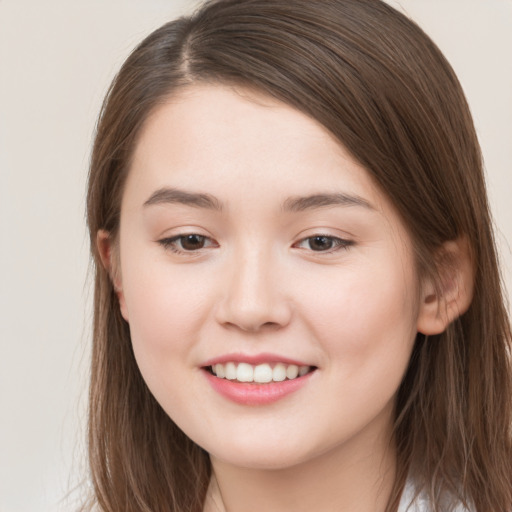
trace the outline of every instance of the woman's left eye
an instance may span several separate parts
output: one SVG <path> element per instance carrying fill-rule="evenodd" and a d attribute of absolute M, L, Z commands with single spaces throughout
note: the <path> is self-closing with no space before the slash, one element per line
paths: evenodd
<path fill-rule="evenodd" d="M 162 239 L 157 242 L 166 249 L 168 249 L 176 253 L 187 253 L 196 252 L 202 249 L 210 247 L 216 247 L 217 245 L 213 240 L 208 237 L 198 234 L 193 233 L 189 234 L 179 235 L 173 237 Z"/>
<path fill-rule="evenodd" d="M 327 235 L 314 235 L 314 236 L 305 238 L 299 241 L 294 247 L 308 249 L 315 252 L 334 252 L 340 249 L 346 249 L 355 243 L 352 241 L 343 239 Z"/>

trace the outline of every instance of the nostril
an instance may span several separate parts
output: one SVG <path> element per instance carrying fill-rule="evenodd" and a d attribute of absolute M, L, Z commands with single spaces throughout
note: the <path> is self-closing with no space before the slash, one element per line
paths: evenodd
<path fill-rule="evenodd" d="M 278 329 L 282 326 L 278 323 L 276 322 L 266 322 L 261 326 L 262 329 L 273 330 Z"/>
<path fill-rule="evenodd" d="M 224 324 L 226 327 L 240 330 L 251 333 L 265 332 L 277 330 L 283 327 L 277 322 L 273 322 L 255 323 L 243 322 L 225 322 Z"/>

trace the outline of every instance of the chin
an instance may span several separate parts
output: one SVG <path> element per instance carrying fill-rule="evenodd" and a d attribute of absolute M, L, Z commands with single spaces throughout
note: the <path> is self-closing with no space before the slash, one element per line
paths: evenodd
<path fill-rule="evenodd" d="M 309 460 L 316 458 L 322 451 L 313 450 L 304 450 L 304 442 L 286 443 L 282 441 L 278 443 L 273 442 L 269 443 L 267 439 L 262 439 L 261 442 L 254 442 L 249 435 L 243 442 L 218 445 L 211 451 L 206 448 L 212 458 L 233 466 L 242 468 L 258 470 L 283 470 L 297 466 Z M 289 435 L 287 441 L 291 441 Z"/>
<path fill-rule="evenodd" d="M 219 457 L 211 453 L 211 458 L 220 460 L 225 463 L 235 467 L 263 471 L 272 471 L 285 470 L 299 465 L 308 458 L 301 459 L 295 455 L 281 454 L 277 455 L 273 454 L 251 453 L 242 454 L 241 452 L 230 456 L 232 454 L 219 454 Z"/>

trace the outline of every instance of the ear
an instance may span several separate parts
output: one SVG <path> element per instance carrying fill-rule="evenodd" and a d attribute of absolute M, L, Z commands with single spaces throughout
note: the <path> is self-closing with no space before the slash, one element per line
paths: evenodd
<path fill-rule="evenodd" d="M 437 254 L 438 280 L 428 279 L 422 285 L 417 330 L 426 335 L 433 335 L 443 333 L 450 323 L 467 311 L 473 298 L 474 270 L 468 242 L 465 236 L 461 238 L 444 243 Z"/>
<path fill-rule="evenodd" d="M 112 239 L 109 232 L 103 230 L 99 230 L 96 237 L 96 242 L 99 255 L 103 266 L 108 273 L 115 291 L 118 298 L 121 313 L 124 319 L 128 322 L 128 314 L 123 289 L 120 269 L 118 249 L 115 243 Z"/>

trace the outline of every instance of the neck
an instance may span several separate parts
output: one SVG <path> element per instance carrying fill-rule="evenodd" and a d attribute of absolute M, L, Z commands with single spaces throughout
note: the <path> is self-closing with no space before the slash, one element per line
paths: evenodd
<path fill-rule="evenodd" d="M 389 442 L 390 437 L 378 439 L 367 439 L 363 439 L 336 448 L 307 461 L 282 469 L 260 469 L 236 467 L 211 456 L 213 473 L 204 512 L 259 512 L 263 509 L 267 512 L 325 512 L 335 510 L 342 512 L 385 512 L 392 489 L 395 476 L 396 453 L 393 443 Z"/>

